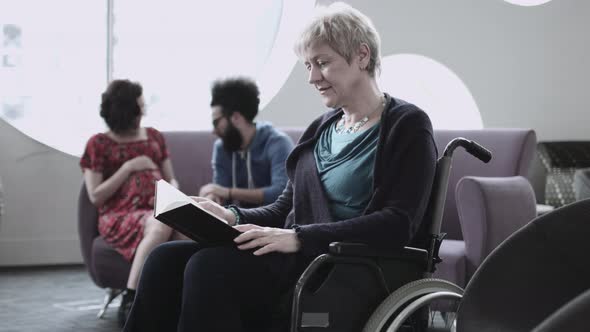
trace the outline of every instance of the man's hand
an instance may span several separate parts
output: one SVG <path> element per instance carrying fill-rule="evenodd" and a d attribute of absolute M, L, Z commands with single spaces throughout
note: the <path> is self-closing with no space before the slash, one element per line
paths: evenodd
<path fill-rule="evenodd" d="M 220 205 L 223 204 L 224 200 L 220 197 L 217 196 L 213 194 L 207 194 L 209 195 L 205 195 L 204 198 L 208 199 Z"/>
<path fill-rule="evenodd" d="M 277 228 L 263 227 L 251 224 L 236 225 L 235 228 L 243 233 L 233 240 L 237 243 L 240 250 L 245 250 L 255 248 L 260 248 L 254 252 L 254 255 L 262 255 L 273 252 L 292 253 L 299 251 L 301 247 L 301 244 L 294 230 Z"/>
<path fill-rule="evenodd" d="M 228 225 L 235 225 L 236 219 L 234 214 L 229 210 L 215 202 L 209 199 L 202 197 L 191 196 L 192 199 L 202 208 L 212 213 L 225 221 Z"/>
<path fill-rule="evenodd" d="M 199 196 L 203 197 L 207 197 L 212 199 L 216 201 L 220 201 L 227 200 L 229 197 L 229 188 L 224 187 L 213 183 L 208 183 L 210 184 L 205 185 L 200 189 Z"/>

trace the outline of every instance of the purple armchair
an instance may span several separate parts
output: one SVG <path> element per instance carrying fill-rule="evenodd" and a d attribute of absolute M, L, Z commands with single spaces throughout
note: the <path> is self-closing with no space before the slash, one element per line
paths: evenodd
<path fill-rule="evenodd" d="M 492 151 L 493 158 L 490 164 L 484 164 L 460 150 L 455 153 L 444 214 L 442 228 L 448 235 L 441 247 L 440 254 L 444 261 L 438 265 L 436 276 L 464 286 L 473 272 L 485 257 L 500 241 L 534 217 L 534 196 L 527 181 L 517 177 L 526 174 L 534 151 L 536 140 L 533 130 L 474 130 L 464 131 L 440 130 L 435 132 L 435 138 L 440 152 L 451 139 L 460 136 L 477 141 Z M 130 265 L 99 236 L 97 228 L 97 210 L 89 201 L 86 189 L 83 185 L 79 194 L 78 226 L 82 255 L 93 282 L 98 286 L 108 290 L 104 305 L 99 314 L 100 318 L 110 302 L 118 294 L 117 290 L 125 288 Z M 196 195 L 202 185 L 210 182 L 212 178 L 211 155 L 215 136 L 207 131 L 192 131 L 188 132 L 164 132 L 176 176 L 182 191 L 190 195 Z M 303 128 L 286 128 L 285 132 L 296 142 L 302 133 Z M 533 215 L 526 214 L 531 203 Z M 464 176 L 476 176 L 485 178 L 470 177 L 460 182 Z"/>
<path fill-rule="evenodd" d="M 536 137 L 534 131 L 523 129 L 486 129 L 482 130 L 435 130 L 435 139 L 440 152 L 453 137 L 461 136 L 476 141 L 491 151 L 493 156 L 489 164 L 483 164 L 463 151 L 457 151 L 454 156 L 441 230 L 448 234 L 441 246 L 440 256 L 443 260 L 433 276 L 447 280 L 464 287 L 483 260 L 500 242 L 534 218 L 536 214 L 535 196 L 530 184 L 524 177 L 527 173 L 535 151 Z"/>

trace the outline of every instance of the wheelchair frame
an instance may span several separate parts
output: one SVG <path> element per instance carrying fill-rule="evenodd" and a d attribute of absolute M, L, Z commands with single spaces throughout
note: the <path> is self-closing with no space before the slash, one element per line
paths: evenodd
<path fill-rule="evenodd" d="M 424 248 L 406 247 L 394 253 L 376 249 L 364 244 L 336 242 L 329 245 L 329 253 L 318 256 L 305 270 L 296 284 L 291 311 L 290 332 L 354 332 L 363 331 L 367 332 L 396 331 L 407 318 L 413 315 L 424 304 L 434 299 L 441 298 L 460 299 L 463 293 L 461 288 L 447 281 L 430 278 L 441 260 L 438 254 L 440 246 L 445 235 L 440 233 L 453 152 L 459 146 L 463 147 L 467 152 L 486 163 L 491 159 L 491 153 L 478 143 L 459 137 L 448 143 L 442 156 L 437 161 L 433 186 L 424 220 L 427 224 L 429 237 L 427 242 L 418 245 Z M 419 332 L 420 327 L 416 326 L 411 330 Z"/>

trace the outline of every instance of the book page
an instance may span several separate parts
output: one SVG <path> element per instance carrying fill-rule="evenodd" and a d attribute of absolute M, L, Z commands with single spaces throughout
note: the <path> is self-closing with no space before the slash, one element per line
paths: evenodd
<path fill-rule="evenodd" d="M 158 180 L 156 184 L 156 191 L 155 206 L 154 215 L 156 216 L 160 214 L 178 207 L 184 205 L 193 203 L 193 200 L 177 189 L 165 180 Z"/>

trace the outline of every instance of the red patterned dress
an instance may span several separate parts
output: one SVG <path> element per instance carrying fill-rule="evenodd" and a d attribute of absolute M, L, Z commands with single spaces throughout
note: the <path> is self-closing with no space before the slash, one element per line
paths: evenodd
<path fill-rule="evenodd" d="M 136 157 L 144 155 L 150 157 L 161 169 L 153 170 L 146 170 L 132 173 L 116 192 L 99 208 L 98 231 L 105 241 L 130 261 L 133 257 L 136 249 L 143 236 L 145 222 L 148 217 L 153 215 L 155 186 L 154 182 L 162 178 L 161 168 L 162 164 L 168 157 L 168 153 L 163 135 L 154 128 L 146 128 L 147 140 L 121 143 L 115 141 L 104 133 L 100 133 L 91 137 L 87 143 L 85 151 L 80 161 L 80 165 L 83 171 L 87 169 L 102 173 L 104 180 L 108 179 L 127 161 Z"/>

